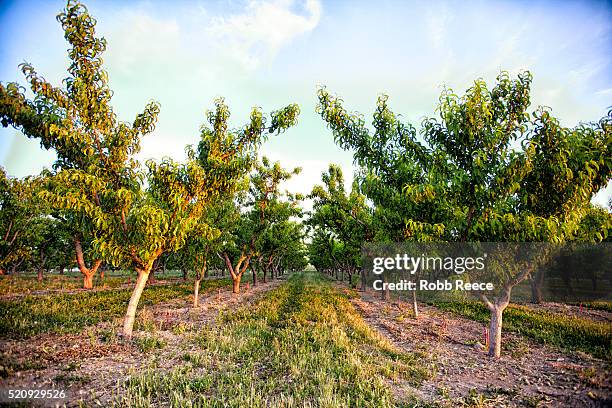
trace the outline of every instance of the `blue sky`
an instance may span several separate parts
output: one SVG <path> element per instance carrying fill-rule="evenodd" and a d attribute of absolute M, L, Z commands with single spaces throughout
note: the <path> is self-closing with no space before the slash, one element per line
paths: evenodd
<path fill-rule="evenodd" d="M 141 158 L 184 157 L 184 145 L 198 143 L 198 129 L 215 97 L 224 96 L 232 111 L 232 125 L 243 125 L 252 106 L 259 106 L 268 112 L 292 102 L 300 103 L 302 113 L 299 126 L 264 144 L 263 153 L 288 166 L 303 166 L 304 172 L 286 186 L 293 191 L 308 192 L 331 161 L 343 165 L 348 176 L 351 172 L 351 154 L 336 147 L 329 132 L 314 111 L 316 85 L 323 84 L 343 97 L 349 109 L 364 113 L 369 121 L 378 94 L 388 92 L 393 110 L 415 125 L 426 115 L 433 115 L 440 89 L 444 84 L 461 93 L 479 76 L 491 83 L 502 69 L 514 73 L 527 68 L 534 74 L 532 106 L 548 105 L 566 126 L 601 118 L 612 104 L 612 7 L 610 3 L 555 1 L 527 2 L 464 1 L 448 2 L 285 0 L 141 2 L 88 1 L 87 6 L 98 21 L 97 31 L 109 41 L 104 59 L 114 93 L 113 104 L 120 119 L 131 121 L 150 99 L 160 101 L 162 110 L 156 131 L 143 140 Z M 57 84 L 64 78 L 68 61 L 62 31 L 54 16 L 65 6 L 62 1 L 0 1 L 0 81 L 24 81 L 16 65 L 27 60 L 46 78 Z M 0 129 L 0 164 L 15 176 L 35 174 L 53 162 L 53 155 L 11 129 Z M 598 202 L 606 204 L 612 192 L 610 188 L 596 196 Z"/>

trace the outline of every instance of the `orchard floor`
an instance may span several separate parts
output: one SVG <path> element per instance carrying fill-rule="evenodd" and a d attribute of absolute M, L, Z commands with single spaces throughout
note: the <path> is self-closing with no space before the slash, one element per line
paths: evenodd
<path fill-rule="evenodd" d="M 378 293 L 366 292 L 351 300 L 368 323 L 375 327 L 402 350 L 424 352 L 435 365 L 437 373 L 418 388 L 394 386 L 394 394 L 399 401 L 407 395 L 416 395 L 419 400 L 434 406 L 450 407 L 459 406 L 592 407 L 603 407 L 612 405 L 612 384 L 609 364 L 582 352 L 567 353 L 537 343 L 520 335 L 512 333 L 503 333 L 502 358 L 494 359 L 487 356 L 484 345 L 484 324 L 440 311 L 433 306 L 419 305 L 419 319 L 414 319 L 410 304 L 396 301 L 390 302 L 380 300 Z M 610 319 L 610 313 L 597 311 L 595 319 Z"/>
<path fill-rule="evenodd" d="M 112 404 L 122 381 L 153 363 L 162 370 L 170 370 L 177 362 L 177 349 L 185 333 L 210 324 L 223 312 L 238 306 L 247 306 L 262 294 L 280 285 L 283 281 L 277 280 L 246 289 L 240 296 L 232 295 L 231 291 L 217 289 L 199 294 L 199 308 L 192 308 L 193 297 L 179 299 L 140 309 L 136 323 L 141 330 L 136 332 L 133 342 L 122 341 L 120 334 L 121 318 L 86 328 L 81 334 L 42 334 L 23 340 L 0 340 L 0 349 L 3 359 L 0 363 L 11 370 L 9 377 L 0 379 L 0 388 L 42 389 L 54 388 L 67 390 L 71 402 L 66 406 L 79 406 L 80 400 L 87 406 L 107 406 Z M 66 293 L 77 293 L 81 291 L 70 290 Z"/>
<path fill-rule="evenodd" d="M 571 353 L 544 346 L 517 334 L 505 333 L 502 357 L 496 361 L 487 357 L 482 344 L 483 324 L 421 304 L 419 320 L 411 318 L 410 305 L 402 302 L 383 302 L 372 292 L 361 293 L 307 273 L 306 280 L 276 280 L 250 288 L 239 296 L 232 295 L 227 288 L 210 290 L 201 294 L 199 308 L 191 308 L 191 296 L 140 309 L 134 341 L 128 342 L 119 337 L 120 318 L 88 327 L 78 334 L 41 334 L 22 340 L 0 340 L 1 362 L 8 376 L 0 379 L 0 388 L 62 388 L 69 392 L 69 406 L 188 406 L 192 400 L 195 406 L 249 406 L 235 401 L 251 401 L 253 406 L 308 406 L 503 407 L 599 407 L 610 406 L 612 395 L 609 364 L 582 352 Z M 200 389 L 208 390 L 208 398 L 198 402 L 192 397 Z M 210 397 L 211 389 L 228 395 L 220 399 Z M 297 378 L 312 380 L 312 384 L 295 384 Z M 314 397 L 300 400 L 297 390 Z M 326 382 L 333 383 L 333 391 L 319 390 L 327 386 Z M 227 391 L 232 384 L 245 390 Z M 338 344 L 325 349 L 331 338 Z M 599 318 L 609 319 L 611 314 L 599 313 Z M 336 375 L 328 380 L 320 375 Z M 221 377 L 209 372 L 224 372 Z M 257 336 L 267 339 L 257 343 Z M 267 350 L 258 350 L 263 343 Z"/>

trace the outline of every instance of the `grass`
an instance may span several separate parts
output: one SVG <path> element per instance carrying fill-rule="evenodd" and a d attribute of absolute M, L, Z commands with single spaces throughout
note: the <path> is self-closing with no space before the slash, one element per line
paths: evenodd
<path fill-rule="evenodd" d="M 592 302 L 586 302 L 581 305 L 587 309 L 604 311 L 612 313 L 612 302 L 602 301 L 596 301 Z M 572 303 L 573 305 L 578 306 L 581 304 L 579 303 Z"/>
<path fill-rule="evenodd" d="M 124 315 L 133 289 L 123 289 L 100 291 L 81 292 L 70 294 L 54 294 L 37 296 L 29 295 L 16 299 L 0 300 L 0 338 L 23 338 L 42 333 L 52 332 L 63 333 L 72 333 L 80 331 L 84 327 L 103 321 L 108 321 Z M 174 284 L 152 286 L 145 288 L 138 307 L 151 305 L 190 295 L 193 289 L 191 283 Z M 202 291 L 229 285 L 229 280 L 208 280 L 202 282 Z"/>
<path fill-rule="evenodd" d="M 45 274 L 43 279 L 40 283 L 36 277 L 36 273 L 29 272 L 16 275 L 0 275 L 0 296 L 16 294 L 27 294 L 35 291 L 54 290 L 68 290 L 81 289 L 83 284 L 83 277 L 80 272 L 72 271 L 61 275 L 56 273 L 51 273 Z M 94 288 L 116 288 L 131 281 L 134 282 L 136 278 L 134 271 L 127 271 L 120 270 L 116 271 L 106 271 L 104 279 L 101 279 L 98 272 L 94 278 Z M 168 271 L 165 273 L 158 273 L 156 277 L 160 281 L 168 279 L 178 279 L 181 275 L 179 271 Z"/>
<path fill-rule="evenodd" d="M 415 386 L 430 375 L 422 355 L 400 352 L 367 325 L 355 310 L 346 295 L 340 293 L 316 273 L 300 273 L 292 276 L 287 283 L 269 293 L 253 306 L 244 306 L 235 311 L 222 313 L 216 326 L 203 328 L 192 334 L 190 350 L 181 356 L 182 364 L 167 372 L 151 369 L 133 376 L 126 382 L 123 396 L 116 401 L 116 405 L 134 407 L 165 406 L 238 407 L 290 407 L 305 406 L 328 407 L 378 407 L 395 406 L 389 385 L 390 381 L 405 381 Z"/>
<path fill-rule="evenodd" d="M 609 323 L 544 311 L 535 311 L 523 306 L 511 305 L 504 311 L 503 320 L 503 329 L 509 331 L 518 333 L 535 340 L 543 344 L 555 346 L 570 351 L 578 350 L 612 362 L 612 328 Z M 488 310 L 483 304 L 476 302 L 435 302 L 434 305 L 442 310 L 449 311 L 474 320 L 488 323 L 490 319 L 490 314 Z"/>

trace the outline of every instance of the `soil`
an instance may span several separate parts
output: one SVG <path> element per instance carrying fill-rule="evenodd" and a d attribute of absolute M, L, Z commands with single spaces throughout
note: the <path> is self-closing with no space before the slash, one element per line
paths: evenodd
<path fill-rule="evenodd" d="M 514 333 L 503 333 L 502 358 L 496 359 L 487 356 L 484 344 L 484 324 L 443 312 L 431 306 L 419 305 L 419 319 L 413 317 L 411 305 L 403 301 L 381 301 L 377 292 L 362 292 L 352 302 L 368 323 L 398 347 L 408 352 L 417 350 L 425 353 L 433 364 L 434 376 L 417 388 L 401 384 L 392 384 L 393 392 L 400 401 L 412 395 L 435 406 L 449 407 L 462 406 L 497 407 L 605 407 L 612 406 L 612 384 L 609 363 L 580 352 L 568 353 L 542 345 Z"/>
<path fill-rule="evenodd" d="M 140 330 L 135 330 L 135 341 L 122 340 L 119 335 L 122 318 L 89 327 L 79 334 L 45 334 L 29 338 L 25 341 L 14 340 L 0 341 L 0 375 L 0 388 L 27 389 L 63 389 L 67 391 L 67 406 L 78 406 L 80 400 L 88 405 L 109 406 L 117 398 L 118 388 L 134 373 L 153 365 L 163 370 L 170 370 L 187 350 L 185 346 L 188 342 L 184 333 L 191 328 L 201 328 L 207 325 L 213 325 L 221 312 L 252 303 L 263 294 L 281 284 L 280 279 L 253 287 L 241 286 L 243 293 L 234 296 L 229 289 L 217 289 L 201 293 L 198 308 L 192 309 L 192 296 L 140 309 L 137 321 Z M 137 346 L 138 338 L 152 335 L 164 342 L 164 347 L 145 353 Z"/>
<path fill-rule="evenodd" d="M 415 397 L 433 406 L 448 407 L 464 406 L 495 407 L 603 407 L 612 405 L 612 388 L 609 363 L 582 353 L 569 353 L 542 345 L 514 333 L 504 333 L 501 359 L 488 358 L 483 344 L 484 325 L 437 309 L 431 306 L 420 305 L 419 320 L 412 318 L 411 305 L 405 302 L 380 300 L 378 293 L 362 292 L 351 300 L 366 321 L 397 347 L 408 352 L 419 351 L 426 355 L 422 362 L 435 374 L 416 388 L 402 381 L 389 384 L 398 401 L 407 401 Z M 20 341 L 0 341 L 0 388 L 54 388 L 67 390 L 69 398 L 65 400 L 69 406 L 78 406 L 80 400 L 91 406 L 110 406 L 117 398 L 120 388 L 132 374 L 153 366 L 164 372 L 180 364 L 183 354 L 193 351 L 192 330 L 214 325 L 221 312 L 253 303 L 266 292 L 282 284 L 281 279 L 247 289 L 243 284 L 241 296 L 232 295 L 228 289 L 206 291 L 200 295 L 200 306 L 196 309 L 191 308 L 192 298 L 187 297 L 144 308 L 139 311 L 135 341 L 126 341 L 119 336 L 121 319 L 89 327 L 79 334 L 44 334 Z M 610 321 L 610 312 L 579 310 L 579 306 L 546 304 L 536 307 L 553 312 L 577 314 L 599 320 Z M 165 344 L 144 353 L 137 340 L 153 336 Z M 347 291 L 346 286 L 338 286 L 339 290 Z"/>

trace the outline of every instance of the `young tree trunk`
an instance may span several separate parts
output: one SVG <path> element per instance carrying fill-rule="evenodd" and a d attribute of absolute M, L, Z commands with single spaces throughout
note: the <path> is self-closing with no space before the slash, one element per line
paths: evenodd
<path fill-rule="evenodd" d="M 499 358 L 501 354 L 502 328 L 503 316 L 503 312 L 509 304 L 512 286 L 503 286 L 500 294 L 495 298 L 493 302 L 489 301 L 483 294 L 481 297 L 491 314 L 491 319 L 489 329 L 489 343 L 488 354 L 490 357 Z"/>
<path fill-rule="evenodd" d="M 152 267 L 150 273 L 149 272 L 149 277 L 147 283 L 150 284 L 155 284 L 156 282 L 155 273 L 155 269 L 156 268 Z M 185 279 L 186 281 L 186 278 Z"/>
<path fill-rule="evenodd" d="M 253 275 L 252 279 L 253 287 L 256 287 L 258 282 L 257 278 L 257 271 L 255 267 L 251 266 L 251 270 Z"/>
<path fill-rule="evenodd" d="M 532 303 L 536 304 L 540 304 L 543 300 L 542 291 L 542 287 L 544 282 L 544 278 L 545 272 L 544 268 L 540 268 L 536 274 L 530 278 L 530 282 L 532 297 Z"/>
<path fill-rule="evenodd" d="M 265 267 L 261 268 L 263 269 L 263 283 L 267 283 L 267 268 Z"/>
<path fill-rule="evenodd" d="M 11 267 L 11 275 L 15 275 L 17 272 L 19 267 L 23 261 L 23 260 L 20 261 L 16 263 L 13 263 Z"/>
<path fill-rule="evenodd" d="M 77 264 L 80 271 L 83 275 L 83 287 L 86 289 L 93 289 L 93 278 L 96 272 L 100 266 L 102 262 L 101 260 L 95 260 L 91 268 L 87 268 L 85 262 L 83 253 L 81 243 L 79 238 L 75 238 L 75 247 Z"/>
<path fill-rule="evenodd" d="M 241 293 L 240 292 L 240 286 L 241 276 L 235 276 L 237 277 L 233 278 L 233 282 L 232 293 L 237 294 Z"/>
<path fill-rule="evenodd" d="M 361 275 L 361 285 L 360 290 L 363 292 L 367 291 L 366 290 L 366 275 L 365 268 L 362 268 Z"/>
<path fill-rule="evenodd" d="M 182 268 L 184 269 L 181 269 L 182 273 L 182 280 L 185 281 L 187 280 L 188 272 L 186 268 Z"/>
<path fill-rule="evenodd" d="M 124 319 L 123 328 L 123 335 L 128 339 L 132 337 L 133 329 L 138 303 L 144 289 L 148 280 L 150 271 L 150 267 L 147 269 L 137 269 L 138 277 L 128 305 L 127 311 Z"/>
<path fill-rule="evenodd" d="M 105 279 L 105 275 L 106 267 L 102 267 L 104 268 L 101 268 L 100 272 L 100 276 L 101 280 L 104 280 Z"/>
<path fill-rule="evenodd" d="M 233 294 L 240 294 L 240 284 L 241 278 L 245 271 L 249 267 L 250 261 L 250 257 L 242 253 L 235 267 L 233 265 L 227 254 L 224 253 L 223 255 L 228 269 L 232 278 L 233 282 L 233 286 L 232 291 Z"/>
<path fill-rule="evenodd" d="M 83 288 L 88 289 L 92 289 L 93 287 L 93 278 L 101 263 L 101 260 L 97 260 L 90 269 L 85 267 L 81 268 L 82 267 L 79 268 L 81 272 L 83 275 Z"/>
<path fill-rule="evenodd" d="M 341 277 L 340 281 L 343 282 L 344 280 L 344 268 L 341 268 Z"/>
<path fill-rule="evenodd" d="M 489 330 L 489 344 L 488 355 L 492 357 L 499 358 L 501 354 L 502 327 L 503 313 L 505 306 L 496 304 L 494 303 L 494 307 L 491 311 L 491 320 Z"/>
<path fill-rule="evenodd" d="M 37 271 L 37 278 L 38 282 L 42 282 L 43 278 L 43 269 L 39 267 Z"/>
<path fill-rule="evenodd" d="M 197 308 L 198 307 L 199 299 L 199 293 L 201 278 L 199 279 L 196 278 L 194 282 L 194 291 L 193 308 Z"/>
<path fill-rule="evenodd" d="M 65 265 L 61 265 L 60 267 L 59 265 L 59 271 L 58 271 L 60 275 L 64 275 Z"/>
<path fill-rule="evenodd" d="M 203 263 L 201 270 L 196 274 L 196 278 L 194 284 L 194 294 L 193 307 L 196 308 L 198 307 L 199 299 L 199 294 L 200 284 L 202 279 L 205 275 L 207 271 L 207 261 L 205 257 Z"/>
<path fill-rule="evenodd" d="M 415 318 L 417 318 L 419 317 L 419 313 L 417 301 L 416 290 L 412 290 L 412 310 Z"/>
<path fill-rule="evenodd" d="M 389 293 L 388 289 L 383 289 L 381 292 L 381 300 L 388 300 L 389 298 Z M 386 283 L 387 280 L 384 273 L 382 276 L 383 285 L 385 283 Z"/>

